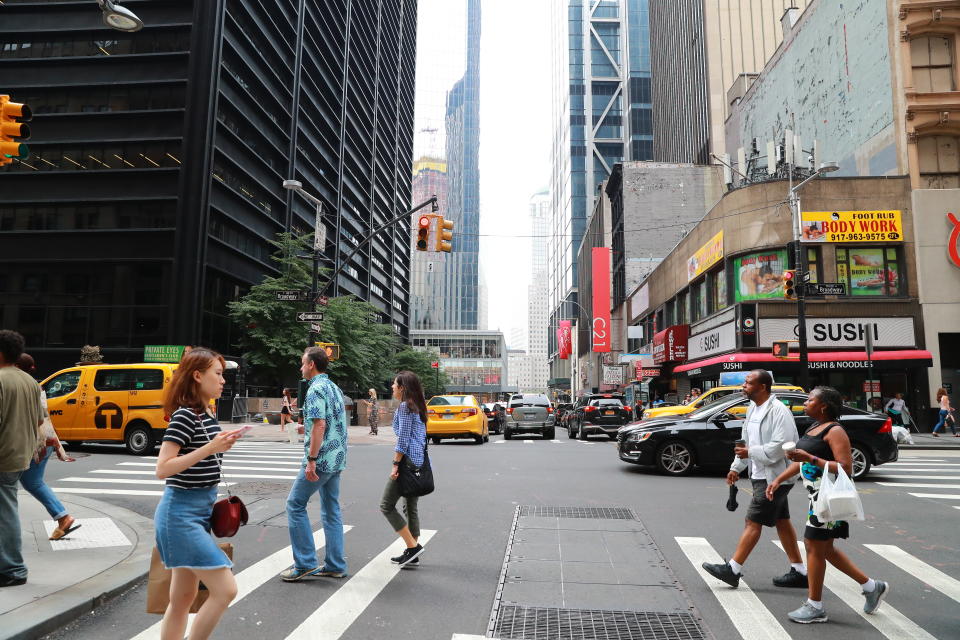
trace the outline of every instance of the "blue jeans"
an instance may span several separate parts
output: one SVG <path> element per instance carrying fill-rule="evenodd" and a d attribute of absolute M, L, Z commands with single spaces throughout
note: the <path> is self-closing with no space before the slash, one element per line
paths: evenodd
<path fill-rule="evenodd" d="M 46 465 L 54 451 L 54 447 L 47 447 L 46 456 L 38 463 L 32 459 L 28 469 L 21 474 L 20 482 L 25 489 L 44 506 L 51 518 L 57 520 L 68 515 L 68 511 L 45 482 L 44 475 Z"/>
<path fill-rule="evenodd" d="M 0 472 L 0 576 L 11 578 L 27 578 L 27 568 L 23 561 L 22 550 L 21 527 L 18 509 L 18 501 L 17 496 L 18 484 L 22 471 L 14 472 Z"/>
<path fill-rule="evenodd" d="M 294 559 L 294 567 L 303 570 L 310 570 L 319 566 L 310 520 L 307 510 L 307 504 L 314 493 L 320 493 L 321 515 L 325 538 L 325 558 L 322 570 L 346 573 L 347 568 L 343 548 L 343 529 L 339 501 L 339 490 L 340 472 L 326 473 L 318 473 L 319 480 L 313 483 L 305 478 L 305 471 L 302 468 L 289 493 L 286 504 L 289 532 Z"/>
<path fill-rule="evenodd" d="M 941 428 L 945 425 L 947 416 L 949 415 L 949 411 L 940 409 L 939 414 L 939 419 L 933 429 L 932 433 L 938 433 Z M 957 434 L 956 433 L 955 423 L 951 423 L 949 426 L 953 434 Z"/>

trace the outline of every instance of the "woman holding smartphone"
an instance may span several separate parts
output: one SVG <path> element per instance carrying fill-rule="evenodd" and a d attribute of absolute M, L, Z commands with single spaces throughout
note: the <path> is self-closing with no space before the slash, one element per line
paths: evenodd
<path fill-rule="evenodd" d="M 215 542 L 210 533 L 210 521 L 219 483 L 222 454 L 233 446 L 244 430 L 222 431 L 210 408 L 211 401 L 220 397 L 224 384 L 223 371 L 226 363 L 221 355 L 209 349 L 197 347 L 184 356 L 174 374 L 164 402 L 164 409 L 171 417 L 163 438 L 156 468 L 156 477 L 166 480 L 166 487 L 155 513 L 156 545 L 165 566 L 172 571 L 169 603 L 161 624 L 161 640 L 181 640 L 185 636 L 189 612 L 201 580 L 209 591 L 209 597 L 199 610 L 188 636 L 193 640 L 204 640 L 209 637 L 237 592 L 231 561 Z"/>

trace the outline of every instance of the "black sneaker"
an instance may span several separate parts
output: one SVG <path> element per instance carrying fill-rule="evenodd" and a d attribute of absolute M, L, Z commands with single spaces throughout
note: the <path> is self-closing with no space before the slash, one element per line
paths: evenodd
<path fill-rule="evenodd" d="M 734 588 L 738 588 L 741 574 L 735 574 L 729 563 L 725 562 L 721 564 L 702 563 L 701 567 L 712 576 Z"/>
<path fill-rule="evenodd" d="M 408 548 L 399 556 L 391 558 L 392 563 L 400 565 L 401 567 L 408 564 L 417 559 L 424 549 L 419 543 L 416 547 Z"/>
<path fill-rule="evenodd" d="M 27 577 L 17 577 L 2 575 L 4 576 L 0 576 L 0 587 L 4 587 L 21 586 L 27 582 Z"/>
<path fill-rule="evenodd" d="M 794 568 L 792 566 L 789 572 L 781 576 L 774 577 L 772 581 L 775 586 L 787 588 L 808 588 L 808 580 L 807 576 L 799 572 Z"/>

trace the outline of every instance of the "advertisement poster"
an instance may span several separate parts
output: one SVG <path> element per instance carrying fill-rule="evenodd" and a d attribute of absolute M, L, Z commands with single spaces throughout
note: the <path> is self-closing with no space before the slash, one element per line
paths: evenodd
<path fill-rule="evenodd" d="M 886 211 L 844 211 L 822 212 L 801 212 L 801 220 L 802 242 L 820 243 L 824 242 L 837 243 L 849 242 L 896 241 L 903 241 L 903 229 L 900 209 Z"/>
<path fill-rule="evenodd" d="M 691 256 L 688 260 L 688 282 L 703 273 L 715 264 L 722 260 L 724 255 L 723 246 L 723 233 L 721 230 Z"/>
<path fill-rule="evenodd" d="M 849 264 L 838 263 L 838 272 L 841 282 L 849 282 L 850 295 L 859 296 L 895 295 L 899 290 L 899 275 L 897 266 L 894 262 L 884 268 L 884 248 L 857 248 L 849 250 Z"/>
<path fill-rule="evenodd" d="M 572 352 L 572 345 L 571 341 L 572 323 L 568 320 L 561 320 L 557 329 L 558 349 L 558 355 L 560 359 L 567 359 Z"/>
<path fill-rule="evenodd" d="M 592 329 L 593 339 L 592 352 L 610 352 L 611 348 L 610 336 L 611 314 L 611 249 L 606 247 L 593 247 L 592 251 L 593 325 Z"/>
<path fill-rule="evenodd" d="M 786 251 L 781 249 L 744 255 L 733 259 L 734 271 L 735 301 L 739 302 L 783 297 L 783 288 L 782 275 L 787 266 Z"/>

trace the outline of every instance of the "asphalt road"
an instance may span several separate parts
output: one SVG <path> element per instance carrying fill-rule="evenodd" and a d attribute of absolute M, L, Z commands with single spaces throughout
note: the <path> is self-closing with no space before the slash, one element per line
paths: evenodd
<path fill-rule="evenodd" d="M 283 504 L 297 453 L 288 445 L 268 442 L 239 445 L 228 456 L 226 473 L 244 477 L 228 478 L 250 506 L 251 522 L 235 539 L 235 573 L 250 569 L 251 591 L 229 609 L 214 637 L 286 639 L 306 621 L 317 628 L 314 637 L 366 640 L 406 638 L 451 639 L 455 633 L 485 635 L 517 505 L 632 508 L 653 538 L 686 593 L 708 636 L 723 640 L 744 637 L 815 638 L 827 633 L 845 640 L 916 637 L 960 638 L 960 551 L 955 535 L 960 523 L 960 452 L 909 451 L 896 465 L 877 467 L 860 487 L 868 520 L 851 524 L 852 538 L 839 544 L 868 575 L 891 582 L 892 590 L 879 615 L 870 617 L 880 629 L 858 614 L 859 595 L 848 606 L 841 598 L 854 583 L 841 576 L 823 597 L 831 621 L 827 627 L 794 625 L 784 615 L 804 601 L 805 591 L 776 589 L 769 579 L 786 571 L 788 563 L 768 530 L 744 568 L 746 584 L 735 592 L 703 576 L 691 558 L 703 552 L 729 556 L 742 529 L 742 516 L 749 498 L 744 480 L 740 511 L 731 514 L 723 507 L 728 495 L 722 477 L 706 473 L 672 479 L 618 461 L 614 444 L 599 437 L 584 444 L 561 435 L 557 441 L 511 440 L 494 435 L 488 445 L 450 441 L 430 448 L 439 490 L 421 501 L 422 528 L 435 531 L 417 569 L 389 572 L 380 561 L 396 539 L 377 507 L 390 466 L 390 445 L 352 445 L 340 489 L 350 576 L 347 580 L 318 579 L 287 585 L 274 576 L 290 563 L 281 552 L 273 570 L 254 578 L 253 566 L 289 545 Z M 98 490 L 96 497 L 150 516 L 158 496 L 101 493 L 105 490 L 161 491 L 160 484 L 124 484 L 123 479 L 153 480 L 152 469 L 149 459 L 131 457 L 118 448 L 88 446 L 75 464 L 50 463 L 47 478 L 51 487 Z M 152 637 L 160 616 L 144 614 L 145 588 L 143 584 L 48 638 L 90 639 Z M 791 492 L 790 507 L 799 533 L 806 507 L 802 489 Z M 313 504 L 314 525 L 319 530 L 319 507 Z M 647 611 L 651 603 L 635 602 L 634 610 Z M 913 493 L 954 498 L 915 497 Z M 773 620 L 772 630 L 760 623 Z"/>

